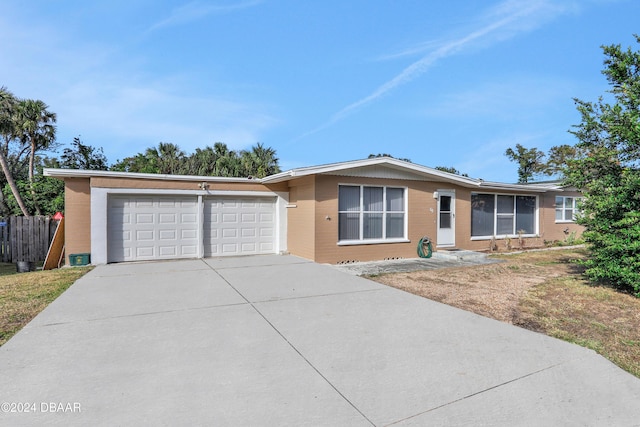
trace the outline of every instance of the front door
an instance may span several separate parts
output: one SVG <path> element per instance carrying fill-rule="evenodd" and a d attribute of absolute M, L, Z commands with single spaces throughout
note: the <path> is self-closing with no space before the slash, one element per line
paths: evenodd
<path fill-rule="evenodd" d="M 455 246 L 455 192 L 450 190 L 438 190 L 437 215 L 437 247 L 451 247 Z"/>

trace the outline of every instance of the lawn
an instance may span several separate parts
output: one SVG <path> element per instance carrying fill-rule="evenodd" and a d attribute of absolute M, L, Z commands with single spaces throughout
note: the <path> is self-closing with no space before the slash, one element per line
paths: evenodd
<path fill-rule="evenodd" d="M 419 295 L 489 317 L 575 343 L 592 349 L 634 375 L 640 377 L 640 299 L 608 287 L 594 285 L 582 279 L 580 266 L 575 262 L 587 255 L 584 249 L 564 249 L 496 256 L 504 262 L 496 264 L 436 270 L 388 274 L 372 277 L 370 279 Z"/>
<path fill-rule="evenodd" d="M 0 346 L 6 342 L 81 276 L 90 271 L 92 267 L 67 268 L 45 271 L 37 271 L 25 273 L 17 273 L 15 264 L 0 263 Z"/>

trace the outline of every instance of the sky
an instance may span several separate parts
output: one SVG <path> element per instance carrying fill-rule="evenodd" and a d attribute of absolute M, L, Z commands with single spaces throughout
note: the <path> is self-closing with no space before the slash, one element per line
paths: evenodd
<path fill-rule="evenodd" d="M 573 98 L 594 102 L 609 89 L 603 71 L 602 45 L 618 44 L 638 50 L 633 34 L 640 33 L 640 0 L 505 0 L 501 1 L 367 0 L 230 0 L 220 1 L 120 0 L 96 1 L 4 0 L 0 23 L 0 83 L 20 98 L 42 99 L 57 116 L 58 154 L 78 135 L 85 144 L 103 148 L 110 164 L 163 142 L 175 143 L 187 153 L 221 141 L 234 150 L 249 149 L 258 142 L 276 150 L 282 170 L 366 158 L 370 154 L 387 153 L 428 167 L 445 166 L 487 181 L 517 182 L 517 166 L 504 155 L 505 150 L 518 144 L 547 152 L 552 146 L 577 142 L 569 130 L 580 122 Z"/>

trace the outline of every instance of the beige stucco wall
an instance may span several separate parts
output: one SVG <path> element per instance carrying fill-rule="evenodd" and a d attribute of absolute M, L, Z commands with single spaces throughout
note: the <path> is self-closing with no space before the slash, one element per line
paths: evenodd
<path fill-rule="evenodd" d="M 65 255 L 67 264 L 70 254 L 85 253 L 90 253 L 91 249 L 90 180 L 89 178 L 67 178 L 65 181 Z"/>
<path fill-rule="evenodd" d="M 290 253 L 311 260 L 315 260 L 315 243 L 316 239 L 314 222 L 316 205 L 315 194 L 315 175 L 303 178 L 289 181 L 289 206 L 287 209 L 287 248 Z"/>
<path fill-rule="evenodd" d="M 439 186 L 434 183 L 417 181 L 319 175 L 315 182 L 316 204 L 314 217 L 315 221 L 315 261 L 325 263 L 333 263 L 378 260 L 392 258 L 417 258 L 417 245 L 421 237 L 426 235 L 435 240 L 436 224 L 436 201 L 433 197 L 433 191 Z M 406 187 L 408 196 L 408 236 L 409 242 L 381 244 L 338 245 L 338 184 L 345 184 L 389 186 Z"/>
<path fill-rule="evenodd" d="M 209 191 L 271 191 L 275 192 L 280 191 L 287 191 L 287 183 L 282 183 L 270 185 L 265 185 L 257 182 L 253 183 L 249 181 L 247 182 L 230 183 L 210 182 L 200 180 L 186 181 L 157 180 L 147 179 L 131 179 L 123 178 L 95 177 L 91 179 L 91 187 L 114 188 L 149 189 L 189 190 L 200 190 L 200 183 L 207 182 Z"/>
<path fill-rule="evenodd" d="M 549 192 L 541 196 L 541 213 L 540 221 L 542 230 L 541 237 L 544 240 L 549 242 L 566 240 L 574 232 L 576 237 L 580 237 L 585 228 L 572 222 L 560 222 L 556 223 L 555 216 L 555 196 L 574 197 L 583 197 L 579 192 Z"/>
<path fill-rule="evenodd" d="M 453 190 L 456 195 L 455 237 L 456 241 L 455 248 L 482 251 L 490 250 L 490 240 L 471 240 L 471 195 L 475 190 L 450 184 L 405 180 L 398 180 L 317 175 L 314 181 L 315 201 L 314 210 L 310 207 L 302 213 L 289 209 L 289 230 L 306 228 L 306 242 L 310 243 L 314 239 L 308 236 L 311 224 L 315 224 L 315 242 L 313 254 L 306 246 L 303 251 L 295 236 L 289 236 L 289 247 L 291 252 L 319 262 L 332 263 L 378 260 L 390 258 L 417 258 L 417 245 L 421 237 L 428 236 L 432 239 L 433 245 L 437 251 L 437 201 L 433 197 L 434 191 Z M 338 245 L 338 184 L 374 185 L 407 187 L 408 191 L 408 243 L 345 245 Z M 573 223 L 555 223 L 555 193 L 533 193 L 539 197 L 539 236 L 523 238 L 523 247 L 544 247 L 545 241 L 564 240 L 567 236 L 563 230 L 576 231 L 579 237 L 583 228 Z M 520 244 L 517 238 L 511 238 L 509 242 L 505 239 L 497 239 L 498 250 L 504 250 L 508 243 L 514 248 L 518 248 Z M 524 194 L 521 192 L 499 191 L 498 194 Z M 579 193 L 562 192 L 563 196 L 579 196 Z M 296 194 L 296 185 L 291 187 L 293 197 L 301 198 Z M 309 191 L 304 198 L 308 204 L 312 195 Z M 480 191 L 484 193 L 495 194 L 495 191 Z"/>

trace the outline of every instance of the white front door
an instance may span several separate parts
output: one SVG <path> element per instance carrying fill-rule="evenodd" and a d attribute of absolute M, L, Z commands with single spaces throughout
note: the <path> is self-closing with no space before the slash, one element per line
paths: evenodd
<path fill-rule="evenodd" d="M 451 190 L 438 190 L 437 215 L 437 247 L 451 247 L 455 246 L 455 192 Z"/>

